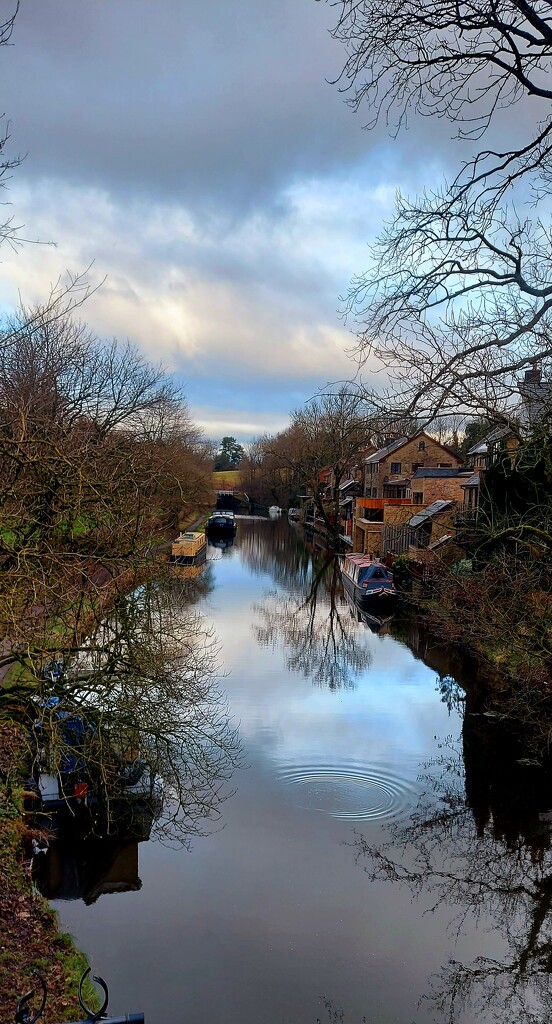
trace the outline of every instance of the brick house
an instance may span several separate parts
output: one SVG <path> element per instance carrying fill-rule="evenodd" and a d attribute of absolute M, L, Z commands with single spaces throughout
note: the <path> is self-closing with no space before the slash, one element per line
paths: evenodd
<path fill-rule="evenodd" d="M 422 430 L 411 436 L 397 439 L 365 459 L 364 496 L 368 498 L 386 499 L 411 499 L 413 477 L 419 470 L 428 468 L 457 469 L 461 466 L 463 459 L 452 450 Z"/>

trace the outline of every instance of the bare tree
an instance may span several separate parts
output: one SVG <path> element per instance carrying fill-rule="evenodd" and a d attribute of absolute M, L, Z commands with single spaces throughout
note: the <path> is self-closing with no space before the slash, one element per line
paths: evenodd
<path fill-rule="evenodd" d="M 269 450 L 272 455 L 279 458 L 281 466 L 287 468 L 297 480 L 310 489 L 318 512 L 325 525 L 329 535 L 337 542 L 339 534 L 338 516 L 334 515 L 339 501 L 339 487 L 359 453 L 369 445 L 373 420 L 373 409 L 356 390 L 342 386 L 334 393 L 324 393 L 308 402 L 304 407 L 292 413 L 290 427 L 276 438 Z M 323 500 L 320 485 L 320 472 L 328 467 L 333 473 L 333 505 L 331 509 Z"/>
<path fill-rule="evenodd" d="M 552 356 L 550 230 L 545 204 L 551 180 L 552 91 L 548 83 L 552 54 L 552 24 L 547 2 L 453 3 L 448 0 L 429 6 L 422 0 L 412 0 L 398 9 L 390 2 L 338 0 L 339 18 L 334 32 L 348 50 L 341 81 L 354 109 L 369 106 L 369 127 L 382 118 L 397 132 L 412 115 L 431 115 L 451 121 L 467 153 L 453 180 L 413 201 L 399 196 L 395 220 L 373 249 L 371 267 L 353 281 L 346 305 L 359 321 L 359 350 L 364 359 L 375 354 L 388 368 L 391 383 L 382 404 L 404 406 L 428 420 L 445 411 L 478 410 L 510 422 L 519 372 L 536 359 L 548 366 Z M 510 148 L 492 145 L 492 132 L 498 134 L 501 111 L 522 103 L 521 141 Z M 490 131 L 491 143 L 486 149 L 480 141 Z"/>
<path fill-rule="evenodd" d="M 2 601 L 0 628 L 7 660 L 23 659 L 38 630 L 56 633 L 63 629 L 75 636 L 88 627 L 95 604 L 102 618 L 106 607 L 99 598 L 106 582 L 115 593 L 131 584 L 134 572 L 146 572 L 165 528 L 176 523 L 184 505 L 192 511 L 209 497 L 210 469 L 204 441 L 190 420 L 183 398 L 161 368 L 148 365 L 132 347 L 100 342 L 84 325 L 70 318 L 62 302 L 61 314 L 56 306 L 22 313 L 9 319 L 0 335 L 0 586 Z"/>

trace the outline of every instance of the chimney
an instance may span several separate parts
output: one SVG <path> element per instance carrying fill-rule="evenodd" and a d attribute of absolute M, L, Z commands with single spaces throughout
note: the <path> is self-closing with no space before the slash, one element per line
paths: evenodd
<path fill-rule="evenodd" d="M 540 383 L 542 378 L 542 374 L 536 358 L 531 361 L 531 369 L 526 370 L 524 376 L 524 381 L 532 383 Z"/>

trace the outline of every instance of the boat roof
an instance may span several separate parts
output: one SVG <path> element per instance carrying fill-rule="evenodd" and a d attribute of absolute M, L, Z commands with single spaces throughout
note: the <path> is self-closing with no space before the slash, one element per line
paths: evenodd
<path fill-rule="evenodd" d="M 345 556 L 347 561 L 352 562 L 356 565 L 363 566 L 367 566 L 372 564 L 383 565 L 376 559 L 372 558 L 368 555 L 360 553 L 350 553 Z"/>

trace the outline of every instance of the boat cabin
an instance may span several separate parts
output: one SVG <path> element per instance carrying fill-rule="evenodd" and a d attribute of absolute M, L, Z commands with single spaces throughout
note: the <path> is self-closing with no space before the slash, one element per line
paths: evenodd
<path fill-rule="evenodd" d="M 351 581 L 357 590 L 366 592 L 377 591 L 394 591 L 393 576 L 391 571 L 378 561 L 362 554 L 353 553 L 345 557 L 343 565 L 343 572 Z"/>
<path fill-rule="evenodd" d="M 220 532 L 229 533 L 236 533 L 236 520 L 234 512 L 227 510 L 218 510 L 211 514 L 207 522 L 206 529 L 209 534 L 216 534 Z"/>
<path fill-rule="evenodd" d="M 179 535 L 172 545 L 171 554 L 171 560 L 176 562 L 180 565 L 197 565 L 204 561 L 206 557 L 206 537 L 204 532 L 189 531 Z"/>

